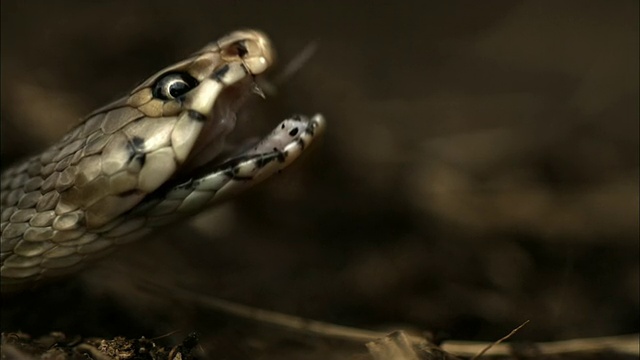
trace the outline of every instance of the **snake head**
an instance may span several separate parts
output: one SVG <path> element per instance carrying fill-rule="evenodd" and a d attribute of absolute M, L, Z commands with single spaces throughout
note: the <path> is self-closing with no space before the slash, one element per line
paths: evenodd
<path fill-rule="evenodd" d="M 67 156 L 75 156 L 74 163 L 65 169 L 73 179 L 69 188 L 61 192 L 60 204 L 64 212 L 82 209 L 87 228 L 98 228 L 131 209 L 144 198 L 176 175 L 178 171 L 195 168 L 212 159 L 222 150 L 226 136 L 235 126 L 236 114 L 245 100 L 255 89 L 254 77 L 264 72 L 272 65 L 275 53 L 269 39 L 259 31 L 245 30 L 232 33 L 206 46 L 191 56 L 154 74 L 131 91 L 128 96 L 91 114 L 58 145 L 51 148 L 50 153 L 59 160 Z M 71 155 L 71 149 L 79 152 Z"/>

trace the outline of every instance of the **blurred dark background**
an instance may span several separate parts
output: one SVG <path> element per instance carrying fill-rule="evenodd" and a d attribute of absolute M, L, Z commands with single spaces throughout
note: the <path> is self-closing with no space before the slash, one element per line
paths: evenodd
<path fill-rule="evenodd" d="M 537 341 L 631 333 L 639 330 L 639 170 L 638 1 L 488 1 L 409 2 L 305 1 L 1 1 L 1 52 L 2 56 L 1 151 L 2 166 L 54 142 L 86 113 L 117 98 L 155 71 L 178 60 L 225 33 L 238 28 L 258 28 L 269 34 L 278 50 L 279 66 L 268 76 L 278 89 L 265 102 L 256 98 L 242 114 L 245 129 L 265 132 L 289 114 L 322 112 L 328 119 L 328 130 L 322 142 L 296 166 L 240 198 L 196 217 L 189 225 L 173 226 L 152 238 L 126 247 L 84 275 L 25 296 L 3 307 L 3 331 L 19 329 L 37 334 L 57 329 L 87 336 L 158 336 L 176 331 L 178 339 L 197 329 L 206 352 L 242 358 L 254 354 L 284 354 L 318 346 L 284 340 L 271 330 L 260 333 L 257 325 L 228 318 L 185 302 L 140 290 L 136 283 L 141 279 L 299 316 L 371 329 L 419 329 L 453 339 L 496 340 L 527 319 L 532 322 L 517 335 L 518 340 Z M 316 47 L 314 55 L 292 76 L 279 83 L 278 76 L 300 52 Z"/>

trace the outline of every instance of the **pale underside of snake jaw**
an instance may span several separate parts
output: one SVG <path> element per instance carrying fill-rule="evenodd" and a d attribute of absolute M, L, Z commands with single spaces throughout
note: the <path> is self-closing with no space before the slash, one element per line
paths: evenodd
<path fill-rule="evenodd" d="M 274 52 L 267 37 L 259 31 L 237 31 L 207 46 L 192 56 L 155 74 L 131 91 L 128 96 L 92 113 L 60 141 L 43 152 L 4 171 L 1 180 L 1 289 L 6 292 L 32 287 L 45 280 L 70 274 L 120 245 L 142 237 L 154 228 L 195 213 L 217 201 L 239 192 L 280 171 L 298 157 L 324 128 L 325 121 L 321 115 L 311 117 L 295 116 L 282 122 L 256 145 L 231 158 L 219 159 L 225 138 L 235 127 L 235 114 L 247 96 L 257 90 L 253 77 L 266 71 L 273 62 Z"/>

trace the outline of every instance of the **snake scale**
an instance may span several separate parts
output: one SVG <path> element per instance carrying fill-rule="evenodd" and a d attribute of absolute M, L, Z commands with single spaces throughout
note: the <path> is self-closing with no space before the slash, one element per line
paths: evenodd
<path fill-rule="evenodd" d="M 324 129 L 325 121 L 321 115 L 292 117 L 283 121 L 266 137 L 231 154 L 224 154 L 225 137 L 234 129 L 237 110 L 251 93 L 261 93 L 254 80 L 255 76 L 264 73 L 274 62 L 274 50 L 266 35 L 256 30 L 243 30 L 231 33 L 208 45 L 188 58 L 164 69 L 150 77 L 122 98 L 90 114 L 59 141 L 39 154 L 7 168 L 1 175 L 1 288 L 3 293 L 34 287 L 44 281 L 73 273 L 119 246 L 144 236 L 157 227 L 172 223 L 239 192 L 278 172 L 295 160 Z"/>

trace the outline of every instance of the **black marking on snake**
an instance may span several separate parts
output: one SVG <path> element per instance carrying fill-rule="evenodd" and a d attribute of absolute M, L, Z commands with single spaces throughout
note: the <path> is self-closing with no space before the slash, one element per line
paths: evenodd
<path fill-rule="evenodd" d="M 245 44 L 245 41 L 243 40 L 235 43 L 234 44 L 236 47 L 237 53 L 239 57 L 243 58 L 248 54 L 248 50 Z"/>
<path fill-rule="evenodd" d="M 136 149 L 143 150 L 144 148 L 144 140 L 143 138 L 138 136 L 134 136 L 130 141 L 130 144 Z"/>
<path fill-rule="evenodd" d="M 293 137 L 294 136 L 298 134 L 299 129 L 296 127 L 294 128 L 289 131 L 289 135 Z"/>
<path fill-rule="evenodd" d="M 239 169 L 236 167 L 234 167 L 231 175 L 233 180 L 245 181 L 249 181 L 253 180 L 253 177 L 249 176 L 239 176 L 238 173 Z"/>
<path fill-rule="evenodd" d="M 302 121 L 302 115 L 296 114 L 291 116 L 291 119 L 297 121 Z"/>
<path fill-rule="evenodd" d="M 300 146 L 301 150 L 305 150 L 304 149 L 306 145 L 306 144 L 303 138 L 298 138 L 296 142 Z"/>
<path fill-rule="evenodd" d="M 145 143 L 143 138 L 137 136 L 133 136 L 127 143 L 127 150 L 129 154 L 128 161 L 130 163 L 134 161 L 137 161 L 141 167 L 145 164 L 146 159 L 146 155 L 144 152 Z"/>
<path fill-rule="evenodd" d="M 229 64 L 226 64 L 220 68 L 213 73 L 213 77 L 214 77 L 216 81 L 223 83 L 224 83 L 223 79 L 222 79 L 225 75 L 230 69 Z"/>
<path fill-rule="evenodd" d="M 188 116 L 193 119 L 200 122 L 205 122 L 206 120 L 206 116 L 203 114 L 195 110 L 191 109 L 189 110 L 188 111 Z"/>
<path fill-rule="evenodd" d="M 305 133 L 310 135 L 313 136 L 315 132 L 316 126 L 317 128 L 316 123 L 313 123 L 309 125 L 311 126 L 306 127 L 305 132 Z"/>
<path fill-rule="evenodd" d="M 282 159 L 282 153 L 274 147 L 274 152 L 269 154 L 267 154 L 255 160 L 256 165 L 258 168 L 262 168 L 270 163 L 274 160 L 274 158 L 280 162 L 284 161 Z"/>
<path fill-rule="evenodd" d="M 233 165 L 233 167 L 229 175 L 233 180 L 244 181 L 251 181 L 255 178 L 252 176 L 238 176 L 238 170 L 239 172 L 238 165 L 242 162 L 249 161 L 253 161 L 253 163 L 257 169 L 261 169 L 275 160 L 279 162 L 283 162 L 286 160 L 287 152 L 282 152 L 274 148 L 273 152 L 258 155 L 254 155 L 247 157 L 238 158 L 237 165 Z"/>

